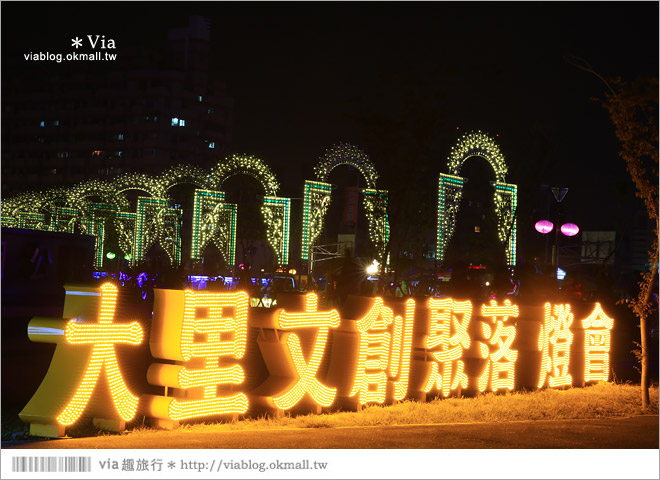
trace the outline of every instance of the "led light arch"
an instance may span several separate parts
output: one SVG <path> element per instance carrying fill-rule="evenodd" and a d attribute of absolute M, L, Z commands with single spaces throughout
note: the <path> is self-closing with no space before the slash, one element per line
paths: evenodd
<path fill-rule="evenodd" d="M 457 144 L 452 149 L 448 161 L 448 169 L 450 174 L 458 176 L 463 163 L 468 159 L 472 157 L 478 156 L 487 160 L 495 172 L 496 176 L 498 182 L 504 182 L 506 178 L 507 168 L 503 155 L 498 146 L 491 137 L 486 134 L 479 131 L 479 132 L 471 132 L 462 136 Z"/>
<path fill-rule="evenodd" d="M 38 192 L 28 191 L 11 198 L 3 200 L 0 204 L 3 221 L 8 221 L 15 218 L 20 213 L 37 213 L 39 210 L 45 196 L 44 192 Z"/>
<path fill-rule="evenodd" d="M 48 213 L 50 226 L 49 230 L 55 232 L 80 233 L 83 229 L 81 222 L 81 212 L 76 208 L 71 206 L 69 199 L 69 194 L 68 189 L 62 188 L 57 188 L 48 191 L 41 205 L 41 209 Z"/>
<path fill-rule="evenodd" d="M 214 189 L 215 187 L 212 176 L 207 172 L 199 167 L 192 165 L 180 164 L 169 168 L 162 173 L 158 178 L 160 187 L 162 190 L 161 195 L 166 193 L 175 186 L 183 184 L 190 184 L 202 189 Z"/>
<path fill-rule="evenodd" d="M 499 240 L 505 245 L 508 266 L 516 266 L 516 223 L 517 201 L 517 185 L 506 183 L 507 167 L 499 147 L 489 135 L 481 132 L 472 132 L 463 135 L 452 149 L 447 164 L 449 174 L 439 173 L 436 255 L 437 261 L 444 261 L 447 247 L 455 230 L 456 218 L 459 208 L 466 179 L 459 175 L 461 167 L 467 159 L 478 156 L 485 159 L 494 170 L 496 177 L 494 197 L 495 211 L 498 222 L 497 230 Z"/>
<path fill-rule="evenodd" d="M 142 192 L 138 193 L 135 212 L 125 211 L 118 211 L 114 220 L 114 225 L 117 232 L 119 246 L 125 256 L 129 256 L 129 263 L 134 266 L 144 261 L 147 252 L 152 245 L 157 242 L 164 248 L 172 264 L 177 264 L 180 260 L 180 236 L 177 235 L 176 246 L 172 247 L 164 240 L 165 222 L 177 222 L 177 212 L 170 211 L 170 201 L 159 178 L 140 173 L 129 173 L 118 176 L 112 183 L 117 197 L 126 198 L 127 192 L 132 191 Z M 171 226 L 178 233 L 180 225 Z"/>
<path fill-rule="evenodd" d="M 204 248 L 210 243 L 214 243 L 221 253 L 227 265 L 235 264 L 236 227 L 237 205 L 225 203 L 225 192 L 212 190 L 195 189 L 194 196 L 191 255 L 191 260 L 196 261 L 201 260 Z"/>
<path fill-rule="evenodd" d="M 178 185 L 187 184 L 197 187 L 193 194 L 193 222 L 191 236 L 191 246 L 190 257 L 193 262 L 203 259 L 203 250 L 210 243 L 216 244 L 227 265 L 233 265 L 235 261 L 236 221 L 237 206 L 225 203 L 225 194 L 217 189 L 217 182 L 212 174 L 196 166 L 181 164 L 165 170 L 159 177 L 160 184 L 163 190 L 162 194 L 167 195 L 170 189 Z M 170 241 L 169 248 L 173 249 L 174 243 Z M 172 237 L 172 235 L 166 235 L 165 240 Z"/>
<path fill-rule="evenodd" d="M 319 162 L 314 168 L 317 180 L 321 182 L 326 182 L 332 170 L 339 165 L 351 165 L 360 171 L 367 183 L 368 188 L 376 188 L 376 184 L 378 176 L 374 165 L 367 155 L 360 149 L 353 145 L 345 143 L 340 143 L 326 150 L 325 154 L 321 157 Z"/>
<path fill-rule="evenodd" d="M 91 180 L 73 186 L 69 191 L 68 198 L 68 202 L 71 207 L 76 208 L 84 214 L 89 214 L 88 209 L 95 203 L 101 202 L 107 204 L 118 211 L 128 211 L 130 208 L 130 204 L 124 196 L 118 195 L 114 184 L 101 180 Z"/>
<path fill-rule="evenodd" d="M 160 197 L 165 196 L 166 192 L 158 177 L 153 177 L 143 173 L 127 173 L 119 176 L 113 180 L 112 184 L 117 195 L 122 195 L 131 190 L 138 190 L 143 192 L 152 197 Z"/>
<path fill-rule="evenodd" d="M 350 165 L 356 168 L 362 175 L 366 182 L 368 188 L 363 189 L 365 210 L 369 226 L 369 236 L 376 249 L 381 264 L 385 264 L 384 257 L 390 233 L 387 211 L 388 199 L 388 191 L 377 188 L 378 174 L 372 162 L 366 154 L 356 146 L 346 143 L 340 143 L 326 150 L 314 169 L 316 180 L 306 180 L 303 193 L 304 201 L 303 209 L 302 242 L 301 258 L 305 261 L 309 260 L 311 247 L 322 231 L 324 218 L 331 200 L 331 184 L 326 182 L 333 169 L 340 165 Z"/>
<path fill-rule="evenodd" d="M 95 236 L 95 268 L 101 269 L 105 260 L 104 250 L 108 232 L 115 230 L 118 245 L 131 264 L 136 265 L 144 261 L 147 252 L 152 245 L 159 244 L 165 251 L 173 265 L 181 264 L 181 209 L 172 206 L 173 200 L 169 194 L 171 188 L 182 183 L 195 185 L 191 260 L 199 260 L 205 246 L 211 241 L 218 246 L 228 264 L 233 264 L 235 255 L 237 206 L 225 202 L 225 196 L 221 189 L 225 179 L 237 174 L 247 174 L 258 180 L 266 192 L 262 209 L 267 232 L 267 237 L 281 265 L 289 262 L 290 199 L 276 196 L 279 185 L 274 174 L 266 164 L 255 157 L 244 155 L 231 155 L 208 172 L 194 165 L 181 164 L 169 168 L 156 177 L 141 173 L 125 173 L 111 181 L 93 180 L 83 182 L 68 188 L 58 188 L 40 192 L 26 192 L 0 202 L 2 226 L 50 231 L 80 232 Z M 128 191 L 138 191 L 134 212 L 127 196 Z"/>
<path fill-rule="evenodd" d="M 68 193 L 68 189 L 62 188 L 56 188 L 41 192 L 27 192 L 2 202 L 2 226 L 19 228 L 71 233 L 84 232 L 84 227 L 81 222 L 80 212 L 71 204 Z"/>
<path fill-rule="evenodd" d="M 69 190 L 68 203 L 71 207 L 77 209 L 81 218 L 81 226 L 84 233 L 95 237 L 95 249 L 94 264 L 95 268 L 102 268 L 104 261 L 105 242 L 108 226 L 113 220 L 118 212 L 127 212 L 130 208 L 130 202 L 122 195 L 117 195 L 112 183 L 100 180 L 92 180 L 75 185 Z"/>
<path fill-rule="evenodd" d="M 238 155 L 234 154 L 227 158 L 212 169 L 211 174 L 211 180 L 214 184 L 220 190 L 227 179 L 235 175 L 242 174 L 248 175 L 256 179 L 261 184 L 265 191 L 264 202 L 261 209 L 265 225 L 267 230 L 266 235 L 269 243 L 273 249 L 279 265 L 288 264 L 289 260 L 290 199 L 276 196 L 279 188 L 279 183 L 270 168 L 261 160 L 255 157 L 247 155 Z M 235 218 L 233 236 L 235 237 Z"/>
<path fill-rule="evenodd" d="M 257 158 L 249 155 L 237 155 L 235 154 L 228 157 L 222 162 L 218 163 L 211 171 L 211 176 L 215 186 L 222 188 L 223 183 L 229 178 L 238 174 L 245 174 L 251 176 L 261 183 L 267 195 L 275 196 L 279 187 L 279 183 L 271 170 L 264 162 Z"/>
<path fill-rule="evenodd" d="M 41 230 L 51 231 L 50 213 L 46 209 L 46 205 L 50 203 L 51 196 L 58 196 L 61 189 L 52 189 L 44 192 L 26 192 L 15 197 L 0 202 L 2 207 L 2 226 L 18 228 Z"/>

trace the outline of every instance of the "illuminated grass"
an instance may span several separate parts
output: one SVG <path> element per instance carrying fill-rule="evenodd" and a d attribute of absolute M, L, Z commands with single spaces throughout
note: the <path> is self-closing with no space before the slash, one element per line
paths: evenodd
<path fill-rule="evenodd" d="M 391 406 L 369 406 L 358 412 L 341 412 L 318 415 L 285 416 L 278 418 L 245 419 L 234 423 L 211 423 L 184 425 L 171 432 L 209 433 L 234 430 L 258 430 L 278 428 L 334 428 L 341 427 L 455 423 L 492 422 L 535 420 L 581 419 L 637 415 L 644 413 L 658 413 L 658 386 L 650 389 L 651 408 L 645 412 L 641 410 L 639 386 L 627 385 L 598 384 L 590 387 L 561 390 L 546 389 L 541 391 L 500 394 L 484 394 L 474 398 L 458 398 L 438 399 L 425 403 L 407 401 Z M 130 435 L 147 435 L 157 430 L 149 428 L 139 428 L 125 434 Z"/>

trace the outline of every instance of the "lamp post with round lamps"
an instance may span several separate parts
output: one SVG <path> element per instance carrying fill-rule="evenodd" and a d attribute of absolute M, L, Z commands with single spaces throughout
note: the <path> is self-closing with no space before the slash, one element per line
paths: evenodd
<path fill-rule="evenodd" d="M 579 232 L 579 227 L 573 223 L 563 223 L 560 228 L 556 228 L 554 226 L 552 222 L 548 220 L 538 220 L 535 225 L 535 230 L 541 234 L 546 235 L 552 231 L 555 228 L 555 246 L 553 256 L 553 265 L 556 270 L 559 266 L 558 244 L 559 232 L 560 232 L 565 236 L 571 237 L 577 235 Z"/>

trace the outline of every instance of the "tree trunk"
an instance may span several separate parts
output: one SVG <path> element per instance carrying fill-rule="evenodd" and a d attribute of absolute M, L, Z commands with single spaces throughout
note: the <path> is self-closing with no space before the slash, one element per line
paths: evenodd
<path fill-rule="evenodd" d="M 641 356 L 641 386 L 642 408 L 645 409 L 649 406 L 649 399 L 648 350 L 648 338 L 647 321 L 648 313 L 645 307 L 648 303 L 655 283 L 655 279 L 658 272 L 658 256 L 656 253 L 652 258 L 653 265 L 650 277 L 644 286 L 645 290 L 641 299 L 638 309 L 640 320 Z"/>
<path fill-rule="evenodd" d="M 648 408 L 649 402 L 649 390 L 648 367 L 647 328 L 646 329 L 647 319 L 647 315 L 643 314 L 640 318 L 641 349 L 642 350 L 641 363 L 641 391 L 642 407 L 644 410 Z"/>

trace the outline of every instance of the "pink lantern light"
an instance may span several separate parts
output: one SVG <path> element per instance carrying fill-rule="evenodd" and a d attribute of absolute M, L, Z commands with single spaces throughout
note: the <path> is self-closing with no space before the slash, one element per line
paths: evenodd
<path fill-rule="evenodd" d="M 579 231 L 579 227 L 576 225 L 572 223 L 567 223 L 562 225 L 560 229 L 563 235 L 571 237 L 576 235 Z"/>
<path fill-rule="evenodd" d="M 537 222 L 536 221 L 535 228 L 538 233 L 546 234 L 553 230 L 553 223 L 547 220 L 541 220 Z"/>

